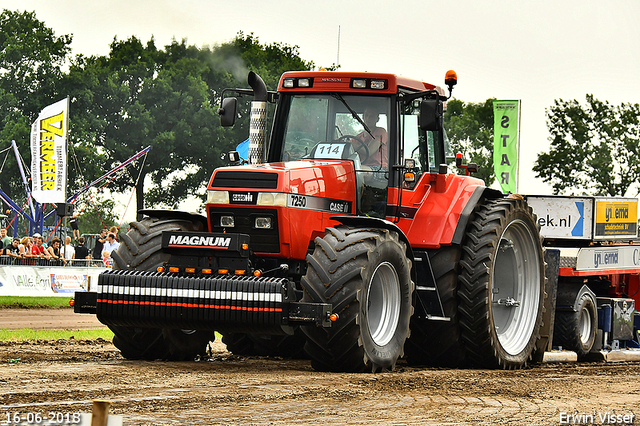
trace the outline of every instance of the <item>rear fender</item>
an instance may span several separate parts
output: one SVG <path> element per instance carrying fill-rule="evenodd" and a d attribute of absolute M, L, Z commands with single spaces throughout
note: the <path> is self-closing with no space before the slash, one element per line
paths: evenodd
<path fill-rule="evenodd" d="M 465 234 L 469 220 L 479 203 L 484 199 L 492 199 L 503 198 L 504 196 L 501 192 L 484 186 L 478 186 L 474 191 L 464 208 L 459 218 L 454 235 L 452 239 L 452 244 L 461 244 Z"/>

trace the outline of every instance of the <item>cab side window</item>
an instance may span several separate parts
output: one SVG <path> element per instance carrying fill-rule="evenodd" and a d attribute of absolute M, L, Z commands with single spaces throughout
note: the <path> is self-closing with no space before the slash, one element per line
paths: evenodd
<path fill-rule="evenodd" d="M 429 172 L 430 168 L 435 167 L 435 158 L 433 158 L 433 136 L 430 132 L 426 132 L 419 127 L 419 102 L 413 102 L 409 104 L 405 104 L 401 112 L 400 122 L 401 124 L 401 132 L 403 140 L 403 150 L 401 158 L 402 163 L 406 159 L 413 159 L 415 162 L 416 183 L 424 172 Z M 408 186 L 412 188 L 415 182 Z"/>

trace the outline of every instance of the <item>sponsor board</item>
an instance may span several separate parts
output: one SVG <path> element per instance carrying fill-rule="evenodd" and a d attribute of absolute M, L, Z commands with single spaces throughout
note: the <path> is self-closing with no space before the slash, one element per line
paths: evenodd
<path fill-rule="evenodd" d="M 91 285 L 97 285 L 98 275 L 108 269 L 103 267 L 59 267 L 6 265 L 0 267 L 0 296 L 52 296 L 71 297 L 75 291 L 88 291 Z"/>
<path fill-rule="evenodd" d="M 545 238 L 570 239 L 592 239 L 593 215 L 593 198 L 585 197 L 562 197 L 540 196 L 527 196 L 527 202 L 532 208 L 537 217 L 537 222 L 540 226 L 541 235 Z"/>
<path fill-rule="evenodd" d="M 87 291 L 88 283 L 88 275 L 77 273 L 70 273 L 65 271 L 60 273 L 51 273 L 50 276 L 51 287 L 54 293 L 74 293 L 77 291 Z"/>
<path fill-rule="evenodd" d="M 577 256 L 576 265 L 576 270 L 606 270 L 629 269 L 640 269 L 640 246 L 612 246 L 608 247 L 593 247 L 580 249 Z"/>
<path fill-rule="evenodd" d="M 618 239 L 625 238 L 637 238 L 637 209 L 638 203 L 637 199 L 633 198 L 626 199 L 622 198 L 596 198 L 594 234 L 594 239 L 607 239 L 614 238 Z"/>
<path fill-rule="evenodd" d="M 32 157 L 31 166 L 32 195 L 34 199 L 40 203 L 65 203 L 67 156 L 67 146 L 69 97 L 44 108 L 38 116 L 31 129 L 31 140 L 30 144 Z"/>

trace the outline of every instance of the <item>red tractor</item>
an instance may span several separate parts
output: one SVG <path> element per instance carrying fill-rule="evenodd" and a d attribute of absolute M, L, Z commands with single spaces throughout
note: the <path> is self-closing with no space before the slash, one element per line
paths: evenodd
<path fill-rule="evenodd" d="M 115 332 L 114 343 L 128 359 L 188 359 L 204 351 L 215 330 L 221 332 L 231 352 L 294 355 L 304 350 L 317 370 L 350 372 L 391 370 L 403 355 L 412 364 L 514 368 L 523 367 L 537 351 L 545 351 L 549 329 L 542 320 L 546 294 L 545 263 L 536 218 L 523 199 L 506 197 L 472 177 L 450 173 L 447 166 L 447 140 L 443 128 L 444 90 L 434 85 L 391 74 L 316 71 L 283 73 L 277 92 L 269 92 L 258 75 L 249 73 L 249 89 L 230 90 L 253 95 L 248 165 L 234 151 L 228 155 L 233 166 L 216 168 L 209 183 L 206 216 L 166 210 L 144 210 L 145 219 L 134 223 L 114 256 L 114 271 L 101 274 L 97 293 L 77 294 L 76 311 L 92 311 Z M 220 110 L 223 125 L 232 125 L 236 116 L 237 98 L 225 97 Z M 267 103 L 276 103 L 272 133 L 265 135 Z M 445 81 L 450 93 L 457 78 L 450 71 Z"/>

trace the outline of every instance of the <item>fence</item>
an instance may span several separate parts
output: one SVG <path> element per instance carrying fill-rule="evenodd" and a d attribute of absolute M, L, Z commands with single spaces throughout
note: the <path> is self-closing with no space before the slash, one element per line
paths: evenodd
<path fill-rule="evenodd" d="M 62 259 L 49 259 L 33 257 L 22 258 L 18 258 L 7 255 L 2 255 L 0 258 L 0 266 L 35 266 L 58 267 L 111 267 L 111 259 L 107 259 L 105 264 L 104 260 L 97 259 L 77 259 L 69 260 L 65 263 Z"/>

